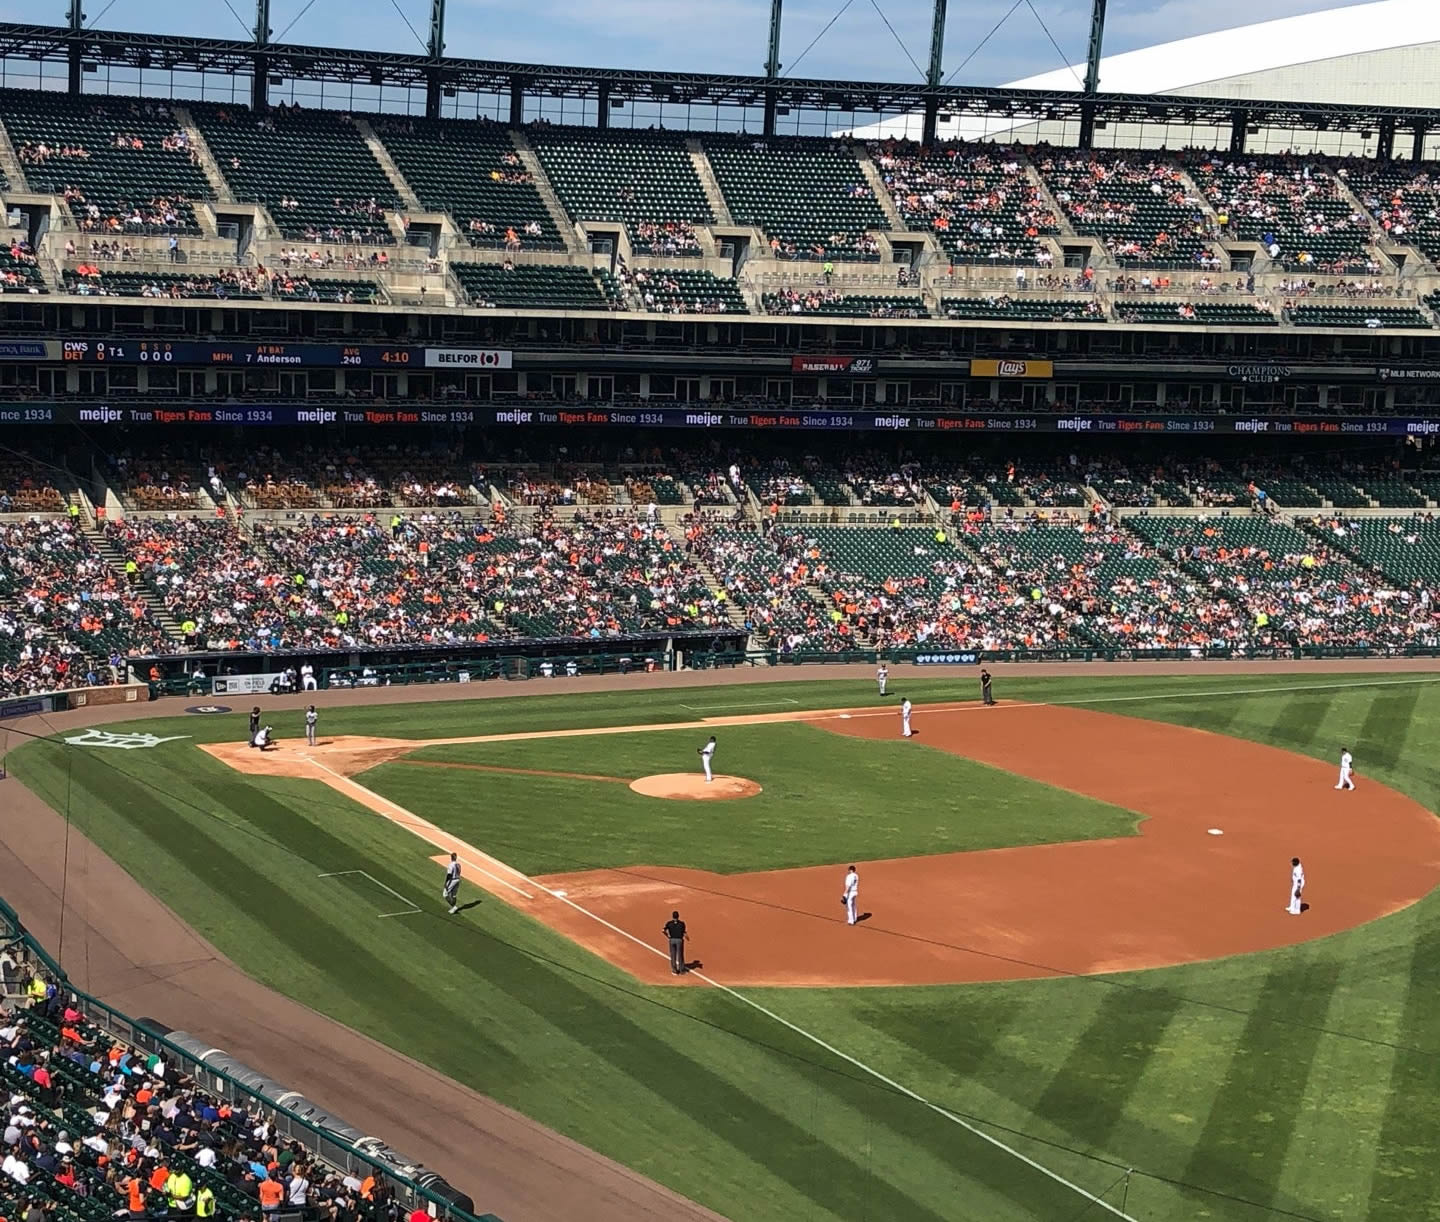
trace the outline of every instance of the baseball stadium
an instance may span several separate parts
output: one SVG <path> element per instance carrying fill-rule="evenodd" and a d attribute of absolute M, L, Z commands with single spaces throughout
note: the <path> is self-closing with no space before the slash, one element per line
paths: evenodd
<path fill-rule="evenodd" d="M 1106 2 L 1094 0 L 1084 61 L 996 86 L 954 84 L 958 15 L 935 0 L 928 62 L 910 82 L 807 78 L 781 64 L 782 0 L 773 0 L 760 75 L 562 66 L 449 55 L 445 0 L 432 0 L 421 53 L 287 43 L 261 0 L 248 38 L 101 29 L 71 0 L 0 35 L 0 605 L 0 1222 L 1072 1222 L 1397 1222 L 1440 1217 L 1440 529 L 1440 27 L 1433 4 L 1380 0 L 1106 55 Z"/>

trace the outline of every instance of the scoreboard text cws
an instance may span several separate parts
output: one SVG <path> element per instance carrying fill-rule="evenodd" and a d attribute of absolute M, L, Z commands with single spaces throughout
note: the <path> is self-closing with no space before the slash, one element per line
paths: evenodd
<path fill-rule="evenodd" d="M 65 362 L 252 368 L 365 368 L 381 370 L 428 369 L 486 370 L 512 368 L 512 354 L 507 351 L 481 349 L 393 346 L 175 341 L 147 340 L 85 340 L 43 341 L 30 344 L 0 346 L 0 359 L 27 360 L 59 359 Z"/>

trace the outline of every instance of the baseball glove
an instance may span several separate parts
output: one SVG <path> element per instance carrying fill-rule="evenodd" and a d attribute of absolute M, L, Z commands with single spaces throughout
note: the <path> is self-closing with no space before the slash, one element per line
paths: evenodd
<path fill-rule="evenodd" d="M 846 896 L 842 895 L 841 900 L 842 907 L 848 907 L 848 901 Z"/>

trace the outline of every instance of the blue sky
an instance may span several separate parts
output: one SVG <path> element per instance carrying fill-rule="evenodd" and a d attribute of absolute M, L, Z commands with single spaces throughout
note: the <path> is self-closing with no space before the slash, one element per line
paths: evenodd
<path fill-rule="evenodd" d="M 448 0 L 447 50 L 450 55 L 570 64 L 745 73 L 762 71 L 770 0 Z M 786 0 L 782 57 L 787 74 L 848 79 L 912 80 L 924 74 L 931 21 L 931 0 L 854 0 L 814 48 L 801 54 L 846 0 Z M 423 40 L 427 34 L 430 0 L 312 0 L 270 0 L 274 37 L 293 42 L 411 51 L 419 48 L 401 13 Z M 1083 62 L 1090 15 L 1089 0 L 1022 0 L 990 41 L 953 80 L 957 83 L 995 84 L 1061 66 L 1061 57 L 1031 11 L 1031 4 L 1070 61 Z M 1256 21 L 1342 6 L 1335 0 L 1109 0 L 1106 51 L 1116 52 Z M 254 0 L 228 0 L 240 20 L 219 0 L 177 5 L 171 0 L 84 0 L 89 23 L 100 28 L 244 38 L 254 16 Z M 953 72 L 1016 0 L 950 0 L 944 69 Z M 0 1 L 0 20 L 61 23 L 68 8 L 64 0 Z M 877 3 L 919 66 L 919 73 L 885 27 Z"/>

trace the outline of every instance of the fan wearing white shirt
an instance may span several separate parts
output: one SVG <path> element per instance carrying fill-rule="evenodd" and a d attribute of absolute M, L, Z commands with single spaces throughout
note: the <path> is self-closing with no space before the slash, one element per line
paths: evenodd
<path fill-rule="evenodd" d="M 1343 748 L 1340 757 L 1340 771 L 1339 780 L 1334 789 L 1339 790 L 1355 790 L 1352 774 L 1353 756 L 1348 748 Z"/>
<path fill-rule="evenodd" d="M 1305 884 L 1305 873 L 1300 859 L 1296 856 L 1292 861 L 1292 874 L 1290 896 L 1287 912 L 1291 915 L 1301 915 L 1303 910 L 1302 897 Z"/>

